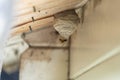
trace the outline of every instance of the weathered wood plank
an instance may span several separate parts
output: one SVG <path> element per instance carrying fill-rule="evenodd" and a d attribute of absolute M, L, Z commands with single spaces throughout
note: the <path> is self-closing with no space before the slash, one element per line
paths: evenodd
<path fill-rule="evenodd" d="M 50 16 L 52 17 L 50 17 L 43 19 L 35 21 L 33 21 L 24 25 L 20 26 L 21 27 L 16 27 L 12 29 L 11 33 L 12 37 L 14 35 L 20 34 L 18 33 L 30 32 L 32 28 L 32 30 L 34 30 L 42 28 L 48 26 L 53 25 L 54 21 L 54 17 Z"/>
<path fill-rule="evenodd" d="M 73 9 L 77 6 L 76 5 L 80 4 L 81 1 L 84 1 L 82 0 L 48 0 L 38 1 L 40 0 L 34 1 L 35 0 L 25 1 L 23 0 L 19 2 L 20 3 L 15 6 L 19 5 L 18 6 L 18 9 L 16 9 L 16 16 L 14 21 L 16 22 L 12 24 L 16 25 L 15 26 L 27 23 L 31 21 L 32 21 L 31 17 L 34 17 L 35 21 L 37 19 L 41 19 L 55 14 L 65 10 Z"/>

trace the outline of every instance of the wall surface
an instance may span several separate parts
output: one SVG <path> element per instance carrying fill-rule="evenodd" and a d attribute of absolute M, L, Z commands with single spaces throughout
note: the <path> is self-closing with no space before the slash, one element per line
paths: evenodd
<path fill-rule="evenodd" d="M 101 64 L 93 69 L 92 69 L 88 72 L 77 79 L 75 80 L 120 80 L 120 61 L 119 63 L 120 59 L 120 55 L 118 55 L 108 60 L 102 64 Z"/>
<path fill-rule="evenodd" d="M 82 26 L 80 25 L 78 30 L 76 32 L 72 37 L 72 41 L 71 56 L 71 77 L 73 76 L 81 70 L 85 68 L 85 67 L 89 65 L 93 62 L 97 60 L 96 59 L 102 56 L 106 53 L 118 46 L 120 46 L 120 10 L 119 12 L 120 6 L 120 1 L 118 0 L 102 0 L 102 4 L 97 7 L 94 12 L 87 17 L 86 16 L 85 21 L 83 25 Z M 78 79 L 79 80 L 116 80 L 120 79 L 120 77 L 118 76 L 120 73 L 120 69 L 117 67 L 120 67 L 119 60 L 120 62 L 120 56 L 118 56 L 104 63 L 92 70 L 87 72 Z"/>

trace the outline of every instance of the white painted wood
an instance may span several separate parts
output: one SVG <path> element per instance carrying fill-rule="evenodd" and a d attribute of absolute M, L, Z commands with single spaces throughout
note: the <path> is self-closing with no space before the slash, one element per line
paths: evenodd
<path fill-rule="evenodd" d="M 60 38 L 59 34 L 58 34 L 52 26 L 48 26 L 37 30 L 30 33 L 27 33 L 25 36 L 25 40 L 32 46 L 38 47 L 36 48 L 30 48 L 24 53 L 23 54 L 21 58 L 20 77 L 20 80 L 51 80 L 67 80 L 68 78 L 68 48 L 67 50 L 68 45 L 68 41 L 62 42 L 59 40 Z M 61 49 L 51 49 L 53 48 L 47 49 L 40 49 L 39 46 L 48 47 L 60 47 Z M 62 47 L 65 47 L 65 50 L 64 48 L 62 49 Z"/>
<path fill-rule="evenodd" d="M 68 69 L 68 51 L 63 49 L 57 49 L 59 50 L 51 49 L 41 49 L 37 48 L 37 49 L 30 48 L 29 50 L 25 52 L 22 58 L 21 64 L 20 75 L 20 80 L 67 80 L 68 76 L 67 77 Z"/>
<path fill-rule="evenodd" d="M 68 47 L 68 42 L 70 41 L 66 41 L 62 42 L 60 40 L 60 36 L 56 31 L 53 26 L 47 26 L 49 27 L 44 27 L 42 28 L 27 34 L 26 33 L 25 39 L 30 45 L 35 46 L 44 46 L 47 47 L 45 46 L 58 47 Z"/>

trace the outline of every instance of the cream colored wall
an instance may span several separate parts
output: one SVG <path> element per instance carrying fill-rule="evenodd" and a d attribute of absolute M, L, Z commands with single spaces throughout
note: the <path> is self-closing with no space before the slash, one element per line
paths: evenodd
<path fill-rule="evenodd" d="M 71 57 L 71 77 L 75 75 L 74 74 L 85 68 L 87 66 L 93 62 L 97 60 L 96 59 L 100 57 L 114 48 L 118 46 L 120 46 L 120 10 L 120 0 L 102 0 L 102 4 L 97 7 L 93 14 L 90 15 L 86 17 L 84 24 L 82 26 L 80 25 L 78 30 L 77 31 L 72 37 Z M 120 65 L 119 60 L 120 62 L 120 56 L 116 56 L 115 58 L 111 59 L 107 62 L 106 62 L 86 73 L 80 78 L 77 80 L 116 80 L 120 79 L 119 75 L 120 73 Z"/>
<path fill-rule="evenodd" d="M 119 55 L 117 56 L 116 56 L 110 59 L 97 67 L 96 67 L 88 72 L 77 79 L 75 80 L 120 80 L 120 61 L 119 63 L 120 59 L 120 55 Z"/>

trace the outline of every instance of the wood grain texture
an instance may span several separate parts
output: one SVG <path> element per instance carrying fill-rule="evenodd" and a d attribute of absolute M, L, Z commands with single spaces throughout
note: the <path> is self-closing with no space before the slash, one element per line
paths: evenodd
<path fill-rule="evenodd" d="M 29 31 L 34 30 L 42 28 L 48 26 L 53 25 L 54 21 L 54 17 L 50 16 L 52 17 L 50 17 L 43 19 L 32 22 L 26 24 L 19 27 L 17 27 L 12 29 L 11 34 L 12 36 L 16 35 L 20 33 L 31 32 Z M 30 28 L 31 26 L 31 30 Z"/>
<path fill-rule="evenodd" d="M 66 10 L 73 9 L 74 9 L 77 4 L 81 4 L 79 3 L 84 0 L 36 0 L 37 1 L 31 0 L 26 0 L 28 1 L 24 0 L 22 0 L 16 3 L 15 12 L 15 16 L 16 14 L 15 18 L 14 22 L 15 20 L 14 24 L 13 22 L 14 26 L 22 25 L 27 23 L 31 21 L 32 21 L 31 17 L 34 17 L 35 21 L 37 19 L 41 19 L 55 14 Z"/>

